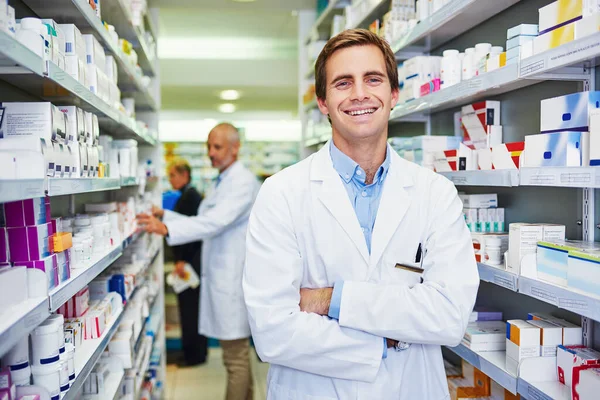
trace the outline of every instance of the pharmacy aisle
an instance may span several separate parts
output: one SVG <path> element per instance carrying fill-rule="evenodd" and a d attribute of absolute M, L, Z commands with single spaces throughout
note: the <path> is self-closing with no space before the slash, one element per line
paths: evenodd
<path fill-rule="evenodd" d="M 165 344 L 162 239 L 138 230 L 135 214 L 147 211 L 161 199 L 156 166 L 162 163 L 157 145 L 157 112 L 161 99 L 153 84 L 158 81 L 154 40 L 146 29 L 148 8 L 136 2 L 119 0 L 91 1 L 69 0 L 50 2 L 34 0 L 0 1 L 0 99 L 2 103 L 0 123 L 0 358 L 0 399 L 119 399 L 160 398 L 165 378 Z"/>
<path fill-rule="evenodd" d="M 389 144 L 404 158 L 440 173 L 454 183 L 464 204 L 463 215 L 471 233 L 481 281 L 476 306 L 461 345 L 444 349 L 447 377 L 452 399 L 477 398 L 500 399 L 597 399 L 600 388 L 600 245 L 597 232 L 600 225 L 598 194 L 600 187 L 600 120 L 598 116 L 600 96 L 596 67 L 600 58 L 599 3 L 595 1 L 558 0 L 502 1 L 458 0 L 434 1 L 330 1 L 319 15 L 304 25 L 305 49 L 300 54 L 300 76 L 299 111 L 302 116 L 304 155 L 312 154 L 332 137 L 328 122 L 315 105 L 314 61 L 329 37 L 346 28 L 365 27 L 388 39 L 397 58 L 400 90 L 398 105 L 391 111 Z"/>

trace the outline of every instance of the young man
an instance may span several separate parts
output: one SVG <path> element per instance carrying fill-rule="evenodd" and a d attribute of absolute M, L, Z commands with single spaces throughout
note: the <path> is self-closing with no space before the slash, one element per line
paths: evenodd
<path fill-rule="evenodd" d="M 155 216 L 138 215 L 138 223 L 145 226 L 146 231 L 160 234 L 167 237 L 167 244 L 174 245 L 203 240 L 200 315 L 199 334 L 219 339 L 223 352 L 223 359 L 228 375 L 226 400 L 253 400 L 253 382 L 250 360 L 250 330 L 241 285 L 245 256 L 246 231 L 250 212 L 259 188 L 257 178 L 237 160 L 240 147 L 239 133 L 233 125 L 223 122 L 212 129 L 207 140 L 208 153 L 213 167 L 220 170 L 215 189 L 203 200 L 196 216 L 187 217 L 170 211 L 154 212 L 162 221 Z"/>
<path fill-rule="evenodd" d="M 198 287 L 194 289 L 190 288 L 178 294 L 178 300 L 181 328 L 181 337 L 183 353 L 183 357 L 187 366 L 193 366 L 205 363 L 208 349 L 208 338 L 198 333 L 199 317 L 200 292 L 202 288 Z M 169 163 L 167 169 L 170 183 L 173 189 L 182 192 L 176 204 L 173 211 L 179 214 L 187 216 L 196 216 L 203 197 L 191 184 L 191 167 L 185 159 L 175 159 Z M 175 270 L 179 275 L 184 275 L 184 267 L 186 263 L 190 264 L 198 275 L 201 276 L 201 241 L 197 241 L 171 247 L 175 260 Z M 159 215 L 162 210 L 156 210 Z"/>
<path fill-rule="evenodd" d="M 318 108 L 331 119 L 333 139 L 316 154 L 274 176 L 263 184 L 250 218 L 243 286 L 253 337 L 260 357 L 271 364 L 268 399 L 318 399 L 447 400 L 448 392 L 440 345 L 457 345 L 461 340 L 475 301 L 479 280 L 470 236 L 463 219 L 461 202 L 452 183 L 443 177 L 402 159 L 387 144 L 388 118 L 398 99 L 397 68 L 393 52 L 384 40 L 366 30 L 348 30 L 329 40 L 315 64 Z"/>

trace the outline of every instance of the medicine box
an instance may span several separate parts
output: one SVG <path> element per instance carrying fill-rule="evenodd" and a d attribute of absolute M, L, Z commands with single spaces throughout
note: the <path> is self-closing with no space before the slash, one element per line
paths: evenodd
<path fill-rule="evenodd" d="M 542 236 L 542 240 L 548 242 L 552 241 L 554 242 L 565 241 L 565 235 L 566 229 L 565 225 L 555 224 L 542 224 L 543 232 Z"/>
<path fill-rule="evenodd" d="M 447 380 L 447 382 L 451 400 L 475 399 L 480 398 L 486 398 L 489 393 L 483 392 L 480 388 L 474 387 L 470 380 L 465 378 L 451 378 Z"/>
<path fill-rule="evenodd" d="M 520 274 L 520 266 L 522 258 L 528 254 L 535 254 L 537 249 L 537 243 L 543 239 L 543 228 L 541 225 L 521 223 L 511 223 L 509 226 L 509 253 L 507 266 L 507 270 L 518 275 Z"/>
<path fill-rule="evenodd" d="M 600 13 L 600 1 L 598 0 L 582 0 L 582 14 L 584 18 L 591 15 L 598 13 Z"/>
<path fill-rule="evenodd" d="M 573 368 L 583 365 L 592 365 L 600 363 L 600 352 L 583 346 L 566 346 L 560 345 L 557 349 L 557 365 L 558 381 L 569 387 L 573 386 L 572 385 Z"/>
<path fill-rule="evenodd" d="M 487 252 L 486 245 L 486 241 L 489 239 L 500 239 L 501 241 L 500 253 L 503 254 L 508 250 L 509 246 L 509 234 L 479 233 L 471 233 L 472 238 L 476 261 L 482 263 L 490 263 L 490 258 Z"/>
<path fill-rule="evenodd" d="M 8 310 L 15 305 L 24 303 L 28 297 L 27 284 L 28 286 L 27 269 L 24 267 L 19 267 L 15 266 L 0 270 L 0 306 L 2 310 Z"/>
<path fill-rule="evenodd" d="M 511 28 L 507 30 L 507 40 L 511 39 L 515 37 L 523 35 L 530 36 L 538 36 L 538 24 L 522 24 Z"/>
<path fill-rule="evenodd" d="M 500 126 L 500 102 L 496 101 L 482 101 L 471 105 L 463 106 L 461 110 L 461 124 L 464 137 L 463 142 L 472 149 L 479 149 L 489 147 L 502 143 L 501 129 L 495 128 L 489 128 L 490 125 Z"/>
<path fill-rule="evenodd" d="M 86 44 L 82 34 L 77 27 L 73 24 L 59 24 L 59 26 L 62 30 L 65 37 L 65 49 L 64 53 L 66 58 L 70 56 L 75 56 L 85 64 L 86 58 Z"/>
<path fill-rule="evenodd" d="M 567 286 L 593 295 L 600 296 L 600 249 L 593 251 L 569 251 L 568 257 Z"/>
<path fill-rule="evenodd" d="M 563 340 L 562 344 L 566 346 L 575 345 L 581 345 L 583 336 L 582 327 L 571 323 L 567 321 L 553 316 L 549 314 L 541 313 L 528 313 L 528 320 L 541 320 L 549 322 L 558 326 L 563 329 Z"/>
<path fill-rule="evenodd" d="M 463 359 L 461 362 L 462 376 L 471 383 L 471 386 L 478 389 L 483 393 L 490 394 L 491 388 L 491 379 L 484 373 L 474 366 Z"/>
<path fill-rule="evenodd" d="M 106 60 L 104 50 L 102 46 L 95 37 L 91 34 L 84 34 L 82 36 L 84 40 L 86 49 L 86 63 L 94 65 L 103 70 L 106 66 Z"/>
<path fill-rule="evenodd" d="M 590 160 L 589 165 L 592 166 L 600 166 L 600 112 L 595 111 L 589 115 L 589 131 L 590 135 L 589 140 L 589 156 Z"/>
<path fill-rule="evenodd" d="M 589 36 L 599 31 L 600 31 L 600 13 L 597 13 L 586 17 L 574 23 L 574 40 L 580 39 L 584 37 Z"/>
<path fill-rule="evenodd" d="M 506 323 L 502 321 L 477 321 L 469 323 L 461 343 L 468 348 L 474 351 L 501 351 L 506 349 Z"/>
<path fill-rule="evenodd" d="M 486 148 L 484 149 L 479 149 L 475 150 L 477 154 L 478 169 L 482 170 L 493 170 L 492 153 L 490 148 Z"/>
<path fill-rule="evenodd" d="M 543 100 L 541 101 L 540 130 L 543 133 L 566 131 L 574 131 L 587 132 L 589 129 L 589 119 L 594 110 L 600 109 L 600 91 L 589 91 L 571 94 Z"/>
<path fill-rule="evenodd" d="M 46 142 L 55 141 L 64 141 L 66 134 L 66 127 L 65 118 L 58 108 L 48 102 L 5 102 L 1 104 L 4 109 L 0 123 L 0 139 L 20 139 L 24 137 L 35 137 L 44 139 Z"/>
<path fill-rule="evenodd" d="M 555 325 L 549 322 L 541 320 L 529 320 L 528 323 L 541 329 L 541 334 L 540 338 L 541 352 L 541 357 L 556 357 L 557 353 L 557 346 L 562 345 L 562 336 L 563 332 L 561 327 Z"/>
<path fill-rule="evenodd" d="M 534 55 L 534 41 L 532 40 L 533 41 L 526 42 L 521 45 L 520 50 L 520 59 L 522 60 L 526 58 L 530 57 Z M 515 60 L 518 61 L 518 60 L 519 59 Z"/>
<path fill-rule="evenodd" d="M 438 151 L 432 152 L 434 158 L 433 162 L 434 168 L 436 172 L 444 172 L 457 171 L 458 155 L 457 157 L 458 150 L 445 150 L 443 151 Z"/>
<path fill-rule="evenodd" d="M 518 48 L 524 44 L 524 43 L 532 41 L 536 36 L 520 35 L 507 40 L 506 45 L 506 51 L 516 48 Z M 509 57 L 508 53 L 506 58 L 512 58 L 514 57 Z"/>
<path fill-rule="evenodd" d="M 535 38 L 533 42 L 534 54 L 538 54 L 565 44 L 575 39 L 575 23 L 571 23 L 546 32 Z"/>
<path fill-rule="evenodd" d="M 18 261 L 13 264 L 16 266 L 24 266 L 30 268 L 37 269 L 43 271 L 46 275 L 49 291 L 59 285 L 59 280 L 57 262 L 56 256 L 53 254 L 39 260 L 29 261 Z"/>
<path fill-rule="evenodd" d="M 412 143 L 412 150 L 416 150 L 420 149 L 426 152 L 441 151 L 454 149 L 458 149 L 461 139 L 460 137 L 452 136 L 417 136 L 413 137 L 410 143 Z"/>
<path fill-rule="evenodd" d="M 468 208 L 493 208 L 497 207 L 498 203 L 497 194 L 493 193 L 491 194 L 471 194 L 473 195 L 465 194 L 459 194 L 459 197 L 463 203 L 463 207 Z"/>
<path fill-rule="evenodd" d="M 508 49 L 507 48 L 506 56 L 508 59 L 519 58 L 520 56 L 520 46 L 513 46 L 512 48 Z"/>
<path fill-rule="evenodd" d="M 478 214 L 478 209 L 472 208 L 464 208 L 463 210 L 463 214 L 465 218 L 465 221 L 470 232 L 477 232 Z"/>
<path fill-rule="evenodd" d="M 491 153 L 493 169 L 503 170 L 504 169 L 518 169 L 520 165 L 520 158 L 525 147 L 525 142 L 514 142 L 512 143 L 506 143 L 494 145 L 492 148 Z"/>
<path fill-rule="evenodd" d="M 566 23 L 569 23 L 581 19 L 583 11 L 583 0 L 557 0 L 539 9 L 539 34 L 541 35 L 548 31 Z"/>
<path fill-rule="evenodd" d="M 561 167 L 574 166 L 576 167 L 589 165 L 589 133 L 585 132 L 570 132 L 558 132 L 535 135 L 530 135 L 525 137 L 525 156 L 523 162 L 523 167 Z"/>
<path fill-rule="evenodd" d="M 503 317 L 502 311 L 497 310 L 479 306 L 475 306 L 473 311 L 470 316 L 469 322 L 484 321 L 502 321 Z"/>
<path fill-rule="evenodd" d="M 569 264 L 569 254 L 574 251 L 579 252 L 583 251 L 587 252 L 596 250 L 600 252 L 600 245 L 593 242 L 573 241 L 542 241 L 538 243 L 537 256 L 537 268 L 538 278 L 542 280 L 566 287 L 568 283 L 568 272 L 571 268 Z"/>
<path fill-rule="evenodd" d="M 2 227 L 0 227 L 0 263 L 8 263 L 9 259 L 8 246 L 6 228 Z"/>
<path fill-rule="evenodd" d="M 597 397 L 600 390 L 600 365 L 596 366 L 584 366 L 575 368 L 573 374 L 573 381 L 578 383 L 574 384 L 572 390 L 572 398 L 580 400 L 594 399 Z"/>
<path fill-rule="evenodd" d="M 4 216 L 6 227 L 22 227 L 26 226 L 44 224 L 48 222 L 48 216 L 46 212 L 45 200 L 42 196 L 41 198 L 36 198 L 6 203 L 4 205 Z"/>
<path fill-rule="evenodd" d="M 516 374 L 518 369 L 518 365 L 523 358 L 540 357 L 540 328 L 534 326 L 522 320 L 508 320 L 506 324 L 506 364 L 508 371 Z"/>
<path fill-rule="evenodd" d="M 50 223 L 24 227 L 15 227 L 7 228 L 9 248 L 11 258 L 13 262 L 22 261 L 29 261 L 40 260 L 50 255 L 50 247 L 49 243 L 50 233 Z"/>
<path fill-rule="evenodd" d="M 78 142 L 84 138 L 85 136 L 84 113 L 83 110 L 75 106 L 59 106 L 60 111 L 62 111 L 67 117 L 67 124 L 69 127 L 68 131 L 74 136 L 68 140 L 69 143 L 74 142 Z"/>

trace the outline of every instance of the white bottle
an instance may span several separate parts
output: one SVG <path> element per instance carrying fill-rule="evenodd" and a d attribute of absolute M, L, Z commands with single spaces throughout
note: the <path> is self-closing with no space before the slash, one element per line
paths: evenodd
<path fill-rule="evenodd" d="M 487 60 L 487 56 L 488 56 L 491 50 L 492 46 L 490 43 L 478 43 L 475 47 L 475 55 L 474 59 L 475 61 L 474 66 L 475 64 L 475 75 L 479 75 L 485 73 L 485 64 Z"/>
<path fill-rule="evenodd" d="M 472 78 L 475 74 L 475 65 L 474 67 L 475 59 L 474 61 L 475 55 L 475 48 L 466 48 L 465 51 L 463 60 L 462 65 L 462 81 L 467 80 Z"/>
<path fill-rule="evenodd" d="M 461 78 L 462 72 L 461 63 L 458 50 L 451 49 L 443 51 L 443 57 L 441 61 L 441 65 L 440 76 L 441 83 L 440 87 L 443 89 L 457 84 L 461 82 Z"/>
<path fill-rule="evenodd" d="M 19 29 L 16 35 L 16 39 L 25 46 L 42 58 L 44 57 L 45 49 L 45 44 L 44 39 L 41 33 L 43 25 L 41 20 L 37 18 L 22 18 Z"/>

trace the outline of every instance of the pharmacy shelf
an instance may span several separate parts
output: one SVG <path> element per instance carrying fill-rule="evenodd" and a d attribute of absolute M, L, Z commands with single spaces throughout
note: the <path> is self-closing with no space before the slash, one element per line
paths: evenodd
<path fill-rule="evenodd" d="M 38 75 L 39 76 L 43 76 L 43 64 L 40 57 L 19 42 L 12 36 L 2 30 L 0 33 L 0 72 L 9 72 L 14 67 L 21 67 Z"/>
<path fill-rule="evenodd" d="M 30 299 L 22 303 L 11 307 L 10 310 L 4 310 L 0 324 L 0 357 L 15 346 L 19 340 L 26 336 L 50 315 L 47 296 L 38 298 Z"/>
<path fill-rule="evenodd" d="M 392 43 L 392 49 L 401 58 L 405 59 L 417 53 L 426 53 L 457 37 L 518 2 L 520 0 L 497 0 L 492 2 L 485 0 L 455 0 L 448 3 L 425 20 L 421 21 L 402 38 Z M 407 54 L 403 58 L 402 53 Z"/>
<path fill-rule="evenodd" d="M 368 4 L 368 8 L 364 15 L 358 18 L 358 20 L 354 27 L 355 28 L 361 28 L 368 29 L 369 25 L 373 22 L 378 18 L 382 21 L 382 16 L 389 10 L 390 6 L 391 0 L 363 0 Z"/>
<path fill-rule="evenodd" d="M 104 383 L 104 393 L 101 395 L 83 395 L 83 400 L 103 400 L 107 399 L 114 400 L 120 399 L 120 392 L 121 386 L 123 382 L 124 376 L 124 372 L 123 370 L 119 372 L 111 372 L 107 378 Z"/>
<path fill-rule="evenodd" d="M 560 187 L 589 188 L 600 188 L 600 168 L 596 167 L 546 167 L 542 168 L 521 168 L 520 173 L 520 186 L 539 186 Z"/>
<path fill-rule="evenodd" d="M 102 255 L 94 257 L 85 267 L 71 270 L 71 278 L 57 287 L 51 290 L 49 295 L 50 305 L 50 309 L 53 313 L 55 311 L 68 300 L 106 269 L 122 255 L 123 247 L 123 243 L 119 243 L 114 246 L 106 253 Z"/>
<path fill-rule="evenodd" d="M 344 8 L 350 4 L 350 0 L 330 0 L 328 5 L 319 16 L 313 25 L 308 36 L 305 40 L 306 45 L 310 42 L 314 36 L 318 36 L 321 39 L 329 39 L 331 32 L 332 23 L 334 16 L 343 14 Z"/>
<path fill-rule="evenodd" d="M 517 377 L 513 375 L 506 370 L 506 351 L 475 352 L 462 344 L 456 347 L 448 347 L 448 349 L 484 373 L 513 394 L 517 393 L 518 386 Z"/>
<path fill-rule="evenodd" d="M 118 329 L 121 320 L 124 314 L 124 310 L 121 310 L 119 314 L 113 318 L 113 320 L 105 329 L 101 337 L 97 339 L 92 339 L 84 340 L 82 344 L 76 348 L 74 361 L 76 377 L 70 388 L 66 393 L 62 400 L 74 400 L 78 398 L 83 389 L 83 385 L 87 378 L 98 361 L 115 333 Z"/>
<path fill-rule="evenodd" d="M 122 187 L 135 186 L 139 185 L 139 179 L 136 177 L 121 177 L 120 182 L 120 186 Z"/>
<path fill-rule="evenodd" d="M 101 191 L 116 190 L 121 188 L 119 179 L 103 178 L 48 178 L 48 196 L 53 196 L 77 194 Z"/>
<path fill-rule="evenodd" d="M 438 91 L 397 106 L 392 111 L 390 117 L 390 121 L 401 121 L 410 116 L 415 115 L 426 115 L 431 113 L 453 108 L 508 92 L 538 83 L 540 81 L 533 79 L 520 79 L 518 75 L 519 68 L 518 64 L 511 64 L 494 71 L 486 73 L 468 80 L 463 81 L 451 87 Z"/>
<path fill-rule="evenodd" d="M 571 398 L 570 388 L 557 381 L 529 383 L 520 378 L 518 380 L 518 392 L 524 399 L 531 400 L 570 400 Z"/>
<path fill-rule="evenodd" d="M 452 181 L 457 186 L 482 186 L 505 187 L 513 187 L 519 185 L 519 170 L 491 170 L 487 171 L 483 170 L 475 170 L 473 171 L 463 171 L 441 172 L 439 173 Z"/>
<path fill-rule="evenodd" d="M 600 321 L 600 297 L 579 291 L 574 289 L 555 285 L 535 279 L 519 276 L 518 283 L 518 291 L 521 293 L 547 303 L 591 319 L 596 321 Z"/>
<path fill-rule="evenodd" d="M 478 269 L 480 280 L 494 284 L 505 288 L 515 292 L 518 290 L 518 276 L 505 270 L 492 266 L 482 263 L 478 263 Z"/>
<path fill-rule="evenodd" d="M 116 31 L 119 35 L 119 37 L 128 40 L 133 46 L 138 56 L 138 63 L 144 72 L 151 76 L 157 76 L 155 64 L 155 57 L 150 50 L 140 28 L 133 25 L 133 19 L 130 10 L 126 5 L 126 0 L 110 0 L 101 3 L 101 12 L 104 20 L 109 21 L 110 24 L 114 26 Z"/>
<path fill-rule="evenodd" d="M 43 18 L 51 18 L 60 23 L 74 23 L 83 33 L 93 33 L 109 54 L 114 56 L 119 68 L 119 85 L 123 91 L 138 91 L 146 94 L 150 97 L 145 97 L 146 101 L 140 105 L 156 110 L 156 103 L 148 93 L 148 89 L 142 84 L 142 76 L 136 71 L 135 66 L 128 62 L 125 55 L 122 50 L 118 47 L 118 43 L 113 42 L 107 30 L 104 26 L 101 19 L 97 17 L 95 11 L 90 7 L 88 2 L 84 0 L 55 0 L 51 2 L 44 0 L 23 0 L 26 5 L 30 8 L 39 16 Z M 106 20 L 110 23 L 110 19 L 104 18 Z"/>
<path fill-rule="evenodd" d="M 0 180 L 0 203 L 22 200 L 39 197 L 45 197 L 45 179 L 29 179 L 25 180 L 17 179 L 12 180 Z"/>
<path fill-rule="evenodd" d="M 566 67 L 590 67 L 600 65 L 600 32 L 583 38 L 575 40 L 550 50 L 521 60 L 520 65 L 520 77 L 527 78 L 553 72 L 561 72 L 556 70 L 562 69 Z M 562 71 L 567 73 L 570 71 Z"/>

